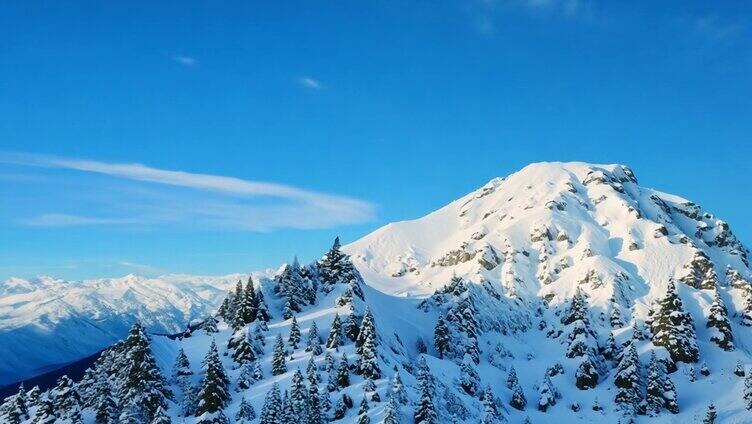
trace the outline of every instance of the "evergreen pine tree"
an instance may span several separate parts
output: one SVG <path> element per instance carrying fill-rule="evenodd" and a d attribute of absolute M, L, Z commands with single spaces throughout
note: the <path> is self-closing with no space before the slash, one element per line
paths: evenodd
<path fill-rule="evenodd" d="M 319 335 L 317 326 L 315 321 L 313 321 L 309 329 L 307 337 L 305 351 L 310 352 L 314 355 L 320 355 L 323 351 L 321 346 L 322 342 L 320 335 Z"/>
<path fill-rule="evenodd" d="M 265 326 L 265 323 L 269 321 L 272 317 L 266 304 L 263 293 L 260 286 L 259 286 L 256 293 L 257 305 L 257 320 Z"/>
<path fill-rule="evenodd" d="M 224 321 L 231 324 L 234 317 L 234 293 L 229 292 L 224 299 L 217 312 L 217 315 L 223 318 Z"/>
<path fill-rule="evenodd" d="M 36 411 L 35 415 L 32 421 L 32 424 L 54 424 L 57 420 L 57 416 L 55 415 L 53 402 L 46 397 L 39 400 L 39 406 Z"/>
<path fill-rule="evenodd" d="M 321 404 L 321 400 L 319 395 L 318 388 L 316 384 L 311 384 L 308 395 L 308 406 L 309 410 L 308 419 L 308 424 L 323 424 L 326 422 L 326 418 L 322 411 Z"/>
<path fill-rule="evenodd" d="M 218 331 L 217 324 L 218 324 L 216 319 L 214 316 L 210 315 L 210 316 L 206 317 L 202 323 L 201 325 L 201 329 L 207 334 L 211 334 L 219 332 Z"/>
<path fill-rule="evenodd" d="M 347 284 L 352 293 L 363 300 L 363 294 L 360 285 L 362 278 L 359 273 L 350 260 L 348 256 L 341 251 L 339 237 L 337 237 L 332 247 L 318 263 L 319 276 L 321 281 L 321 288 L 324 293 L 330 293 L 336 284 Z"/>
<path fill-rule="evenodd" d="M 366 396 L 364 395 L 361 402 L 359 407 L 357 424 L 370 424 L 370 419 L 368 415 L 369 405 Z"/>
<path fill-rule="evenodd" d="M 395 397 L 390 397 L 385 408 L 385 414 L 383 424 L 400 424 L 401 420 L 400 419 L 400 415 L 397 403 L 394 398 Z"/>
<path fill-rule="evenodd" d="M 295 316 L 293 316 L 292 319 L 291 327 L 289 336 L 288 341 L 293 351 L 298 349 L 298 345 L 301 339 L 301 334 L 300 329 Z"/>
<path fill-rule="evenodd" d="M 512 384 L 510 388 L 512 391 L 512 396 L 510 402 L 510 406 L 518 410 L 524 410 L 526 406 L 527 402 L 524 392 L 517 379 L 515 379 Z"/>
<path fill-rule="evenodd" d="M 752 288 L 748 287 L 745 290 L 744 299 L 745 301 L 743 310 L 741 312 L 741 324 L 748 327 L 752 327 Z"/>
<path fill-rule="evenodd" d="M 358 322 L 358 318 L 354 310 L 349 314 L 345 324 L 345 335 L 352 341 L 357 342 L 360 331 L 360 323 Z"/>
<path fill-rule="evenodd" d="M 706 414 L 703 420 L 703 424 L 715 424 L 717 418 L 717 414 L 716 410 L 715 405 L 711 402 L 708 406 L 706 413 Z"/>
<path fill-rule="evenodd" d="M 343 353 L 339 365 L 337 369 L 337 383 L 339 387 L 344 388 L 348 387 L 350 385 L 349 372 L 349 364 L 345 353 Z"/>
<path fill-rule="evenodd" d="M 295 414 L 300 420 L 305 420 L 309 415 L 309 406 L 308 391 L 306 386 L 304 377 L 300 370 L 296 370 L 293 374 L 291 388 L 291 400 Z"/>
<path fill-rule="evenodd" d="M 272 375 L 278 375 L 283 374 L 287 371 L 286 364 L 286 353 L 283 340 L 281 334 L 277 334 L 274 347 L 272 361 Z"/>
<path fill-rule="evenodd" d="M 28 405 L 30 408 L 38 405 L 39 400 L 41 395 L 41 391 L 38 385 L 36 385 L 28 392 L 27 397 L 27 401 Z"/>
<path fill-rule="evenodd" d="M 516 385 L 518 384 L 518 378 L 517 376 L 515 367 L 512 365 L 510 368 L 506 382 L 506 384 L 507 388 L 511 389 Z"/>
<path fill-rule="evenodd" d="M 434 387 L 433 378 L 424 356 L 421 356 L 418 366 L 418 382 L 420 399 L 414 413 L 414 424 L 438 424 L 438 418 L 434 404 Z"/>
<path fill-rule="evenodd" d="M 95 408 L 95 422 L 98 424 L 107 424 L 114 423 L 117 417 L 118 417 L 116 404 L 112 396 L 110 388 L 108 384 L 104 384 L 99 387 L 99 392 L 97 396 Z"/>
<path fill-rule="evenodd" d="M 143 424 L 145 420 L 144 412 L 136 403 L 136 398 L 131 396 L 123 407 L 118 419 L 118 424 Z"/>
<path fill-rule="evenodd" d="M 610 323 L 611 327 L 615 329 L 622 328 L 624 324 L 621 316 L 621 312 L 618 304 L 612 301 L 612 306 L 610 318 Z"/>
<path fill-rule="evenodd" d="M 156 411 L 152 420 L 151 420 L 150 424 L 172 424 L 171 420 L 162 407 L 159 407 Z"/>
<path fill-rule="evenodd" d="M 123 384 L 118 395 L 118 400 L 121 405 L 127 405 L 131 402 L 138 407 L 138 413 L 144 415 L 145 419 L 150 420 L 159 407 L 167 408 L 166 400 L 172 398 L 172 394 L 165 381 L 151 351 L 150 342 L 143 329 L 139 324 L 135 324 L 131 329 L 123 345 L 125 364 Z"/>
<path fill-rule="evenodd" d="M 237 381 L 236 380 L 237 391 L 248 390 L 254 383 L 256 381 L 254 377 L 254 368 L 257 361 L 251 362 L 244 362 L 240 367 L 240 372 Z"/>
<path fill-rule="evenodd" d="M 558 397 L 558 390 L 554 386 L 550 379 L 548 373 L 544 373 L 543 379 L 539 387 L 539 395 L 538 410 L 542 412 L 546 412 L 549 408 L 555 405 Z"/>
<path fill-rule="evenodd" d="M 315 361 L 313 356 L 311 356 L 307 365 L 306 372 L 306 376 L 310 385 L 319 385 L 319 376 Z"/>
<path fill-rule="evenodd" d="M 237 411 L 235 415 L 235 420 L 236 424 L 251 424 L 251 422 L 257 418 L 256 412 L 251 404 L 246 401 L 245 397 L 242 397 Z"/>
<path fill-rule="evenodd" d="M 342 346 L 342 332 L 340 319 L 338 314 L 335 314 L 335 316 L 331 326 L 328 338 L 326 345 L 327 348 L 338 349 L 339 346 Z"/>
<path fill-rule="evenodd" d="M 627 411 L 636 411 L 642 399 L 640 362 L 633 342 L 624 353 L 618 366 L 614 384 L 617 389 L 615 397 L 615 402 Z"/>
<path fill-rule="evenodd" d="M 64 375 L 58 379 L 57 384 L 53 391 L 54 396 L 53 400 L 54 404 L 54 410 L 57 416 L 62 419 L 69 418 L 71 412 L 75 409 L 77 409 L 80 403 L 80 397 L 76 390 L 73 381 L 66 375 Z"/>
<path fill-rule="evenodd" d="M 248 314 L 245 318 L 248 323 L 255 321 L 257 317 L 258 307 L 258 301 L 254 284 L 252 277 L 253 276 L 249 276 L 248 280 L 244 289 L 244 296 L 250 307 L 248 311 Z"/>
<path fill-rule="evenodd" d="M 730 351 L 734 349 L 733 336 L 730 323 L 728 319 L 728 311 L 720 295 L 718 288 L 716 286 L 714 293 L 714 300 L 710 307 L 710 312 L 707 323 L 707 327 L 715 330 L 710 339 L 722 349 L 726 351 Z"/>
<path fill-rule="evenodd" d="M 707 255 L 703 252 L 699 250 L 695 250 L 693 258 L 686 266 L 688 274 L 681 278 L 681 281 L 690 286 L 696 289 L 711 290 L 715 288 L 717 284 L 717 277 L 712 263 Z"/>
<path fill-rule="evenodd" d="M 285 319 L 291 319 L 293 313 L 300 312 L 307 303 L 305 291 L 305 284 L 301 274 L 301 268 L 296 257 L 292 263 L 286 266 L 282 272 L 275 278 L 276 284 L 275 289 L 281 298 L 285 299 L 285 312 L 282 317 Z"/>
<path fill-rule="evenodd" d="M 581 361 L 576 372 L 575 379 L 576 377 L 576 387 L 581 390 L 586 390 L 594 388 L 598 384 L 599 377 L 596 366 L 590 358 L 590 355 L 585 355 Z"/>
<path fill-rule="evenodd" d="M 381 378 L 381 371 L 378 363 L 377 352 L 377 336 L 374 321 L 369 309 L 366 308 L 361 329 L 356 345 L 356 350 L 359 355 L 357 366 L 357 372 L 365 378 L 377 379 Z"/>
<path fill-rule="evenodd" d="M 256 354 L 253 348 L 248 341 L 248 337 L 245 331 L 242 332 L 234 349 L 232 356 L 233 361 L 240 367 L 244 364 L 253 362 L 257 359 Z"/>
<path fill-rule="evenodd" d="M 750 373 L 745 377 L 744 384 L 743 397 L 744 401 L 745 409 L 752 412 L 752 373 Z"/>
<path fill-rule="evenodd" d="M 212 340 L 212 343 L 204 359 L 203 364 L 204 377 L 202 382 L 201 389 L 198 394 L 199 399 L 196 416 L 200 416 L 205 413 L 213 414 L 222 409 L 226 405 L 230 398 L 230 394 L 228 390 L 229 380 L 226 374 L 217 351 L 216 343 Z"/>
<path fill-rule="evenodd" d="M 393 398 L 397 403 L 402 404 L 407 404 L 407 397 L 404 385 L 401 379 L 399 371 L 398 372 L 396 369 L 391 381 L 391 389 L 390 398 Z"/>
<path fill-rule="evenodd" d="M 733 373 L 739 377 L 744 377 L 745 375 L 745 371 L 740 361 L 738 359 Z"/>
<path fill-rule="evenodd" d="M 480 351 L 478 343 L 478 326 L 470 297 L 466 297 L 461 300 L 457 306 L 458 307 L 457 314 L 459 317 L 459 326 L 462 330 L 464 334 L 464 353 L 468 353 L 475 363 L 478 364 L 480 360 Z"/>
<path fill-rule="evenodd" d="M 190 364 L 188 359 L 182 347 L 178 352 L 172 370 L 172 377 L 175 382 L 179 381 L 182 377 L 186 377 L 192 375 L 193 373 L 190 368 Z"/>
<path fill-rule="evenodd" d="M 260 381 L 264 379 L 264 375 L 259 361 L 255 361 L 252 375 L 254 380 L 256 381 Z"/>
<path fill-rule="evenodd" d="M 468 395 L 473 396 L 480 390 L 480 378 L 475 368 L 474 363 L 469 354 L 464 355 L 460 369 L 461 369 L 460 385 Z"/>
<path fill-rule="evenodd" d="M 296 414 L 293 404 L 287 391 L 285 391 L 282 400 L 282 413 L 280 421 L 280 424 L 294 424 L 298 422 L 301 418 Z"/>
<path fill-rule="evenodd" d="M 699 350 L 697 346 L 694 326 L 691 316 L 684 310 L 682 302 L 678 295 L 675 284 L 670 280 L 666 296 L 659 303 L 659 308 L 652 323 L 653 344 L 667 349 L 675 362 L 695 363 L 699 358 Z"/>
<path fill-rule="evenodd" d="M 445 353 L 449 351 L 451 341 L 448 327 L 446 323 L 442 314 L 440 314 L 437 320 L 434 330 L 434 344 L 435 348 L 439 355 L 439 359 L 443 359 Z"/>
<path fill-rule="evenodd" d="M 274 383 L 271 389 L 267 392 L 261 411 L 259 424 L 280 424 L 283 412 L 282 407 L 282 400 L 278 384 Z"/>

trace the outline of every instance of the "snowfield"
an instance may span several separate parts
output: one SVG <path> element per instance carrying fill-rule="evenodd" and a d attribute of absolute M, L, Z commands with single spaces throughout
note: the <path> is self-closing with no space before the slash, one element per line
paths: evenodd
<path fill-rule="evenodd" d="M 271 420 L 265 399 L 274 386 L 294 396 L 297 369 L 331 406 L 320 415 L 331 421 L 344 394 L 354 401 L 337 423 L 431 423 L 433 418 L 414 420 L 414 413 L 430 403 L 440 423 L 700 423 L 713 403 L 719 423 L 752 423 L 752 326 L 752 292 L 747 250 L 724 222 L 688 200 L 640 186 L 633 172 L 625 166 L 576 163 L 537 163 L 505 178 L 497 178 L 475 191 L 420 219 L 389 224 L 346 246 L 335 245 L 320 262 L 252 274 L 257 291 L 235 291 L 238 279 L 245 285 L 250 274 L 210 277 L 167 276 L 152 280 L 133 276 L 73 283 L 44 278 L 32 281 L 10 279 L 0 292 L 0 383 L 31 375 L 37 370 L 90 354 L 126 336 L 130 325 L 139 320 L 151 333 L 151 352 L 173 396 L 165 401 L 165 414 L 175 423 L 222 422 L 218 411 L 195 417 L 203 404 L 186 393 L 207 393 L 209 351 L 213 340 L 228 381 L 222 414 L 234 423 L 243 398 L 260 418 L 239 418 L 236 422 L 288 424 L 285 417 Z M 101 386 L 91 382 L 78 384 L 82 398 L 83 422 L 93 423 Z M 176 340 L 156 334 L 182 332 L 190 321 L 218 313 L 215 333 L 210 322 Z M 329 385 L 344 354 L 349 362 L 349 384 Z M 106 368 L 113 388 L 125 383 L 119 373 L 129 368 L 125 353 L 120 367 Z M 321 353 L 306 350 L 310 328 L 315 321 L 321 340 Z M 181 349 L 189 361 L 187 375 L 176 379 L 172 368 Z M 365 334 L 369 332 L 366 316 L 373 317 L 373 335 L 347 338 L 348 318 Z M 244 369 L 258 366 L 264 378 L 252 378 L 248 388 L 239 387 Z M 342 343 L 328 347 L 335 315 L 342 321 Z M 245 338 L 254 350 L 253 359 L 238 359 L 238 339 Z M 252 319 L 238 318 L 237 309 L 251 292 Z M 257 315 L 259 293 L 271 317 L 267 322 Z M 291 422 L 315 423 L 308 403 L 307 415 Z M 118 417 L 129 408 L 113 395 Z M 690 320 L 693 325 L 664 325 L 666 320 Z M 697 361 L 681 360 L 696 345 Z M 592 386 L 587 386 L 584 369 L 591 365 Z M 280 334 L 284 343 L 284 354 L 274 350 Z M 30 403 L 29 423 L 41 407 Z M 313 362 L 318 379 L 311 380 L 309 362 Z M 334 360 L 335 370 L 327 366 L 327 354 Z M 423 359 L 433 379 L 424 377 Z M 300 413 L 292 400 L 289 414 Z M 445 335 L 436 325 L 445 321 Z M 638 362 L 629 362 L 632 348 Z M 299 330 L 301 342 L 291 341 Z M 61 398 L 53 389 L 49 399 Z M 365 397 L 369 409 L 359 407 Z"/>

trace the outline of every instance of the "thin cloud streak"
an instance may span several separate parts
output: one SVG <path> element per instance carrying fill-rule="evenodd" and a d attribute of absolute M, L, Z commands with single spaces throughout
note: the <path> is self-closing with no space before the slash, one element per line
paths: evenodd
<path fill-rule="evenodd" d="M 198 60 L 196 58 L 188 56 L 181 55 L 177 55 L 172 57 L 173 60 L 178 63 L 185 66 L 190 67 L 194 66 L 198 64 Z"/>
<path fill-rule="evenodd" d="M 315 79 L 308 77 L 303 76 L 305 77 L 300 77 L 298 80 L 299 84 L 303 86 L 304 87 L 315 90 L 319 90 L 323 88 L 323 86 L 321 82 Z"/>
<path fill-rule="evenodd" d="M 350 197 L 321 193 L 281 184 L 246 180 L 233 177 L 159 169 L 140 164 L 123 164 L 86 160 L 22 154 L 0 154 L 0 162 L 35 167 L 70 170 L 98 174 L 140 183 L 148 183 L 154 187 L 168 186 L 188 188 L 188 193 L 162 189 L 155 194 L 140 194 L 135 189 L 130 202 L 120 202 L 105 193 L 100 194 L 101 203 L 113 208 L 125 209 L 124 218 L 85 216 L 78 214 L 47 213 L 34 218 L 17 220 L 24 225 L 44 227 L 87 225 L 147 225 L 180 223 L 255 231 L 269 231 L 280 228 L 317 229 L 371 221 L 375 218 L 374 207 L 371 203 Z M 180 207 L 189 203 L 190 208 Z M 265 198 L 270 200 L 258 201 Z"/>

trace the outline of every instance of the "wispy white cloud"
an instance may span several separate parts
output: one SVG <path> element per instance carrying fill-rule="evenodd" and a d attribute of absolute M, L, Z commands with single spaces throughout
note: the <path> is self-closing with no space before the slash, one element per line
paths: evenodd
<path fill-rule="evenodd" d="M 306 88 L 315 90 L 319 90 L 323 88 L 323 84 L 318 80 L 305 76 L 303 76 L 298 78 L 298 83 L 302 86 Z"/>
<path fill-rule="evenodd" d="M 190 67 L 194 66 L 198 64 L 198 60 L 194 57 L 182 55 L 176 55 L 172 57 L 173 61 L 185 66 Z"/>
<path fill-rule="evenodd" d="M 314 229 L 367 222 L 375 217 L 375 208 L 371 203 L 350 197 L 316 192 L 282 184 L 248 180 L 227 176 L 159 169 L 140 164 L 125 164 L 24 154 L 2 154 L 0 162 L 28 166 L 70 170 L 102 175 L 138 185 L 114 196 L 110 187 L 103 187 L 98 192 L 70 193 L 71 196 L 85 197 L 88 203 L 100 203 L 104 211 L 117 211 L 117 216 L 94 216 L 90 213 L 66 213 L 48 212 L 35 217 L 20 219 L 20 223 L 33 226 L 120 225 L 189 225 L 193 227 L 215 227 L 256 231 L 267 231 L 280 228 Z M 168 187 L 180 187 L 188 190 L 175 190 Z"/>
<path fill-rule="evenodd" d="M 101 225 L 112 225 L 135 224 L 139 220 L 129 219 L 101 218 L 66 214 L 48 213 L 29 218 L 22 218 L 17 220 L 17 222 L 28 226 L 41 227 L 57 227 L 78 226 Z"/>

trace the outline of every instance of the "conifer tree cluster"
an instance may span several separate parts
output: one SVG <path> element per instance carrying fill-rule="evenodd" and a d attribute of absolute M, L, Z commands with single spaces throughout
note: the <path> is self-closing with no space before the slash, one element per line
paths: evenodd
<path fill-rule="evenodd" d="M 600 361 L 600 355 L 596 337 L 590 327 L 590 323 L 587 298 L 582 290 L 578 288 L 570 303 L 566 314 L 562 319 L 562 323 L 572 328 L 567 336 L 569 343 L 566 354 L 567 358 L 581 358 L 576 374 L 576 387 L 582 390 L 592 389 L 597 385 L 599 378 L 598 368 Z"/>
<path fill-rule="evenodd" d="M 198 403 L 196 412 L 196 416 L 200 417 L 205 414 L 208 416 L 213 415 L 221 411 L 230 399 L 229 384 L 229 380 L 220 359 L 216 344 L 213 340 L 203 362 L 203 378 L 198 396 Z"/>
<path fill-rule="evenodd" d="M 685 267 L 688 271 L 686 275 L 680 279 L 681 281 L 690 286 L 696 289 L 711 290 L 717 286 L 717 276 L 715 272 L 713 264 L 707 254 L 706 254 L 700 250 L 695 250 L 693 258 Z"/>
<path fill-rule="evenodd" d="M 648 367 L 647 384 L 646 382 L 645 412 L 651 416 L 657 416 L 664 408 L 672 414 L 676 414 L 679 412 L 677 395 L 675 387 L 669 376 L 667 374 L 664 365 L 656 357 L 655 353 L 651 352 L 650 361 Z"/>
<path fill-rule="evenodd" d="M 614 383 L 616 387 L 615 403 L 620 406 L 622 410 L 631 413 L 635 413 L 639 411 L 640 405 L 643 400 L 642 385 L 642 375 L 641 366 L 634 343 L 633 341 L 624 352 L 617 368 Z"/>
<path fill-rule="evenodd" d="M 678 362 L 693 363 L 699 360 L 699 350 L 697 346 L 694 325 L 691 315 L 684 310 L 683 304 L 677 293 L 676 285 L 670 280 L 666 295 L 660 300 L 652 324 L 653 344 L 667 349 L 673 361 Z"/>
<path fill-rule="evenodd" d="M 366 308 L 358 337 L 356 341 L 356 351 L 359 355 L 356 371 L 365 378 L 370 379 L 377 379 L 381 378 L 381 372 L 378 361 L 377 352 L 378 339 L 375 326 L 374 320 L 369 308 Z"/>
<path fill-rule="evenodd" d="M 322 258 L 318 263 L 318 270 L 321 287 L 324 293 L 330 293 L 337 284 L 346 285 L 351 294 L 363 300 L 364 298 L 361 286 L 362 282 L 362 278 L 360 274 L 354 266 L 347 255 L 340 250 L 341 246 L 339 237 L 337 237 L 334 242 L 332 247 Z"/>
<path fill-rule="evenodd" d="M 282 272 L 275 278 L 275 292 L 284 300 L 283 315 L 283 319 L 291 319 L 295 313 L 301 312 L 303 307 L 309 304 L 309 300 L 312 296 L 311 292 L 315 292 L 310 282 L 305 279 L 302 274 L 301 267 L 296 257 L 291 264 L 286 265 Z"/>

